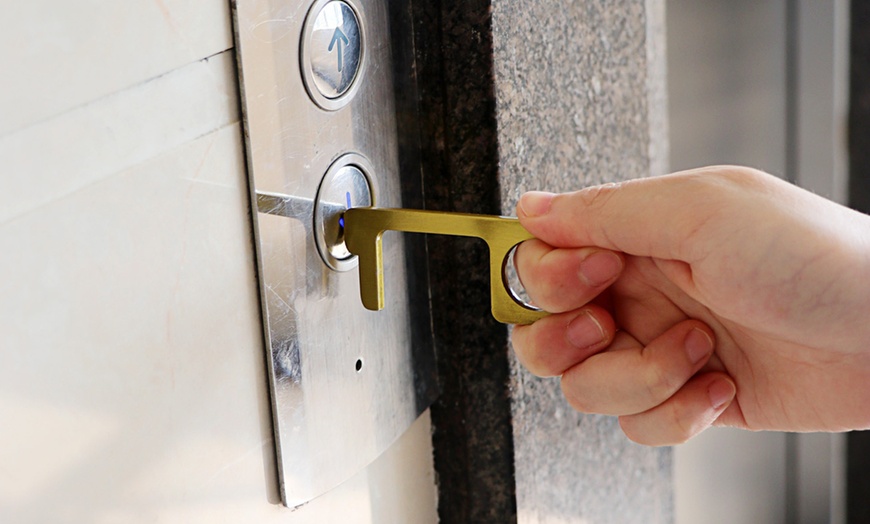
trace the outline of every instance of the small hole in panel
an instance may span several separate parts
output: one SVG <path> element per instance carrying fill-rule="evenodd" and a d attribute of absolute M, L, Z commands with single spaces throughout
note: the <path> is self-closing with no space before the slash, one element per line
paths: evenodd
<path fill-rule="evenodd" d="M 514 259 L 519 243 L 509 251 L 504 261 L 503 276 L 504 283 L 507 290 L 517 303 L 529 309 L 536 310 L 540 310 L 540 308 L 534 306 L 518 275 Z"/>
<path fill-rule="evenodd" d="M 355 364 L 355 369 L 358 373 L 362 371 L 363 365 L 363 360 L 360 358 L 359 360 L 358 358 Z"/>

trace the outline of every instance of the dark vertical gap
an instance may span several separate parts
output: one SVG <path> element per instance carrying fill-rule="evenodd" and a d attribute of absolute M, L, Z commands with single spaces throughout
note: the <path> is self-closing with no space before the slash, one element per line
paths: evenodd
<path fill-rule="evenodd" d="M 432 235 L 427 239 L 431 288 L 432 318 L 441 395 L 432 408 L 434 458 L 439 492 L 439 516 L 442 523 L 516 522 L 511 415 L 508 387 L 507 328 L 493 320 L 489 310 L 488 253 L 484 242 Z M 415 67 L 419 106 L 419 126 L 425 207 L 434 210 L 479 213 L 498 213 L 500 209 L 490 0 L 412 1 L 413 30 L 415 41 Z"/>
<path fill-rule="evenodd" d="M 850 23 L 850 89 L 849 98 L 850 102 L 848 126 L 849 170 L 849 203 L 852 208 L 865 213 L 870 213 L 870 2 L 855 0 L 851 1 Z"/>
<path fill-rule="evenodd" d="M 850 4 L 850 61 L 848 136 L 849 162 L 849 206 L 864 213 L 870 213 L 870 2 L 854 0 Z M 850 432 L 847 436 L 846 497 L 846 521 L 850 524 L 870 524 L 870 431 Z"/>
<path fill-rule="evenodd" d="M 399 156 L 399 171 L 402 182 L 402 207 L 421 209 L 424 205 L 421 148 L 420 117 L 417 95 L 418 89 L 415 65 L 413 16 L 411 2 L 387 2 L 390 27 L 397 132 Z M 431 405 L 437 398 L 439 391 L 431 314 L 428 255 L 425 236 L 417 235 L 404 235 L 408 300 L 412 339 L 411 357 L 413 362 L 416 412 L 420 413 Z"/>
<path fill-rule="evenodd" d="M 786 179 L 793 184 L 797 183 L 798 171 L 799 109 L 798 105 L 799 99 L 799 9 L 798 0 L 786 0 L 785 5 L 786 42 L 785 65 L 785 93 L 786 99 L 785 124 L 785 152 L 784 165 Z M 785 523 L 794 524 L 798 522 L 799 498 L 798 435 L 789 432 L 785 436 Z"/>
<path fill-rule="evenodd" d="M 870 473 L 870 432 L 866 431 L 850 432 L 847 437 L 847 457 L 846 520 L 847 524 L 870 524 Z"/>

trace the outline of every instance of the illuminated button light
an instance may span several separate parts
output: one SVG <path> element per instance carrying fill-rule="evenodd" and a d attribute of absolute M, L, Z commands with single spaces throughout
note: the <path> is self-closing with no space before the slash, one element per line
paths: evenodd
<path fill-rule="evenodd" d="M 315 201 L 314 214 L 314 236 L 318 251 L 325 264 L 336 271 L 347 271 L 356 267 L 358 262 L 357 258 L 348 251 L 344 238 L 344 212 L 351 207 L 367 207 L 375 205 L 375 201 L 372 182 L 368 174 L 370 170 L 367 160 L 359 154 L 346 154 L 331 165 L 321 182 Z"/>

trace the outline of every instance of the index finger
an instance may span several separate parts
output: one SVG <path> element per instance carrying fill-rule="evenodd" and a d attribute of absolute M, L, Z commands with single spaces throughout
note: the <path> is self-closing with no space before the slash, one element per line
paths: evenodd
<path fill-rule="evenodd" d="M 539 239 L 555 247 L 596 246 L 638 256 L 648 256 L 662 259 L 690 261 L 695 260 L 708 230 L 722 226 L 722 210 L 736 201 L 732 198 L 750 187 L 763 187 L 768 176 L 748 168 L 727 166 L 697 169 L 669 175 L 586 188 L 572 193 L 558 194 L 532 192 L 524 194 L 519 201 L 517 214 L 525 228 Z"/>

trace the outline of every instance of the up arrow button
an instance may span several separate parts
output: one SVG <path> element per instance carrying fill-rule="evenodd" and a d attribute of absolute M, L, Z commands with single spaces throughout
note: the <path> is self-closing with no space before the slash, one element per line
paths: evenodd
<path fill-rule="evenodd" d="M 364 55 L 363 33 L 359 17 L 349 0 L 318 0 L 312 7 L 306 19 L 301 42 L 302 73 L 306 88 L 314 101 L 324 109 L 335 110 L 348 103 L 355 91 L 360 77 Z"/>
<path fill-rule="evenodd" d="M 340 27 L 336 27 L 332 40 L 327 51 L 332 51 L 334 47 L 337 51 L 337 71 L 342 72 L 342 41 L 346 46 L 349 42 L 347 36 L 343 33 Z"/>

